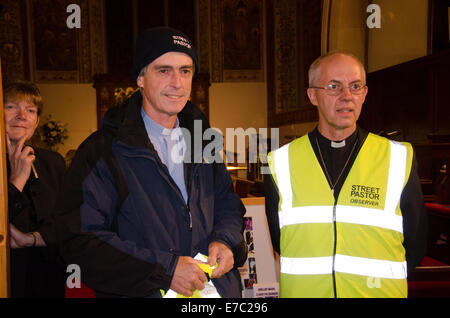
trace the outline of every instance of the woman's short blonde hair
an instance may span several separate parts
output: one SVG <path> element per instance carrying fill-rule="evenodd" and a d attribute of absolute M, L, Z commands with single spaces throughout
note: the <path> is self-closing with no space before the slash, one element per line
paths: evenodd
<path fill-rule="evenodd" d="M 39 116 L 43 109 L 43 100 L 41 94 L 39 90 L 35 84 L 30 82 L 15 82 L 7 85 L 4 89 L 3 103 L 10 102 L 16 102 L 25 100 L 26 101 L 33 104 L 37 107 L 37 115 Z"/>

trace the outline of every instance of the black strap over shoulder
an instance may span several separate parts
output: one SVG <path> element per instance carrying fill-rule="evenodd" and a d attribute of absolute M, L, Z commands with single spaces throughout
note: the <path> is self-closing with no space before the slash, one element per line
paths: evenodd
<path fill-rule="evenodd" d="M 112 230 L 118 234 L 119 234 L 118 223 L 118 215 L 123 202 L 124 202 L 127 197 L 129 193 L 127 184 L 124 176 L 115 156 L 112 150 L 112 138 L 108 145 L 103 149 L 105 149 L 103 157 L 110 171 L 115 182 L 116 189 L 118 196 L 118 200 L 114 217 L 112 223 Z"/>

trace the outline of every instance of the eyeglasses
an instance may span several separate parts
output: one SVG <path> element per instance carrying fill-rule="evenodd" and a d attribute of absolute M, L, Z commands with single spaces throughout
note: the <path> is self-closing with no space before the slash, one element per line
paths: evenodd
<path fill-rule="evenodd" d="M 324 89 L 327 95 L 332 96 L 336 96 L 342 94 L 343 91 L 345 87 L 342 84 L 338 83 L 333 83 L 329 84 L 325 87 L 315 87 L 311 86 L 310 88 L 319 89 Z M 348 87 L 351 93 L 355 95 L 359 95 L 363 93 L 364 89 L 367 86 L 360 83 L 355 83 L 348 86 Z"/>

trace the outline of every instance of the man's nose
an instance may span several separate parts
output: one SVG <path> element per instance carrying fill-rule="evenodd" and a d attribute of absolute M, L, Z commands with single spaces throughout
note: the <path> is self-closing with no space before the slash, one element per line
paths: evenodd
<path fill-rule="evenodd" d="M 349 87 L 343 87 L 341 92 L 340 97 L 341 99 L 345 99 L 346 100 L 351 99 L 353 98 L 353 94 L 351 92 Z"/>
<path fill-rule="evenodd" d="M 173 72 L 170 79 L 170 85 L 173 87 L 180 87 L 181 85 L 181 74 L 178 73 L 180 72 Z"/>

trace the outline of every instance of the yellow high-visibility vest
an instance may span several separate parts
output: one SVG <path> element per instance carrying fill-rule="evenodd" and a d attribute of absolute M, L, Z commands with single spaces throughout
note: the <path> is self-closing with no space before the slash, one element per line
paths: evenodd
<path fill-rule="evenodd" d="M 413 152 L 410 144 L 394 142 L 370 133 L 359 151 L 336 201 L 307 135 L 300 138 L 270 153 L 268 157 L 269 165 L 279 192 L 280 258 L 280 297 L 407 297 L 407 269 L 403 244 L 403 221 L 400 206 L 400 198 L 410 174 Z"/>

